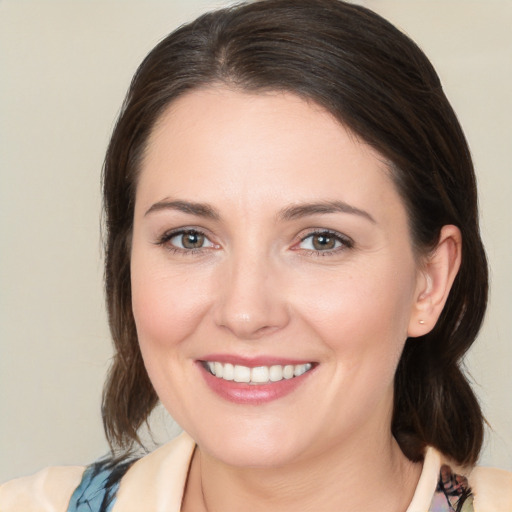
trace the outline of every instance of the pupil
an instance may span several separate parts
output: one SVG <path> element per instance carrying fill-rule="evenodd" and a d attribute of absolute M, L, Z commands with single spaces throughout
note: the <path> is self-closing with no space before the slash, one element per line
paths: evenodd
<path fill-rule="evenodd" d="M 330 249 L 334 248 L 334 244 L 335 242 L 334 238 L 329 236 L 323 235 L 318 235 L 313 238 L 313 245 L 316 249 L 321 250 Z"/>
<path fill-rule="evenodd" d="M 185 234 L 183 238 L 183 246 L 190 249 L 203 247 L 202 246 L 204 242 L 204 236 L 199 234 L 199 233 L 190 232 L 190 233 Z"/>

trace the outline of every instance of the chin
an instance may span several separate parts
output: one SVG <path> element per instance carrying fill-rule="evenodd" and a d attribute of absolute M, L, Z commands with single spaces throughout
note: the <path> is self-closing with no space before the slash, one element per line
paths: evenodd
<path fill-rule="evenodd" d="M 259 443 L 241 444 L 230 441 L 220 448 L 218 446 L 214 447 L 210 450 L 206 447 L 199 446 L 211 456 L 229 466 L 244 468 L 272 468 L 281 467 L 295 461 L 302 450 L 295 450 L 290 447 L 283 447 L 282 445 L 274 443 L 269 444 Z"/>
<path fill-rule="evenodd" d="M 212 429 L 202 435 L 195 437 L 197 444 L 203 452 L 227 465 L 238 467 L 269 468 L 282 466 L 297 460 L 310 444 L 297 433 L 285 428 L 281 425 L 258 425 L 251 428 L 246 428 L 242 425 L 238 425 L 234 428 Z"/>

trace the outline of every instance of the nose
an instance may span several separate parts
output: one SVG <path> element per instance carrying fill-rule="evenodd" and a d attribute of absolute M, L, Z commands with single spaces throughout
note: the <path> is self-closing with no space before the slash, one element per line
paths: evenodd
<path fill-rule="evenodd" d="M 252 255 L 247 257 L 241 256 L 235 260 L 225 262 L 226 266 L 220 277 L 219 287 L 215 309 L 215 319 L 218 326 L 228 330 L 239 339 L 250 340 L 255 340 L 279 330 L 286 326 L 289 321 L 289 309 L 286 298 L 285 288 L 281 286 L 282 280 L 279 270 L 270 261 L 270 257 Z"/>

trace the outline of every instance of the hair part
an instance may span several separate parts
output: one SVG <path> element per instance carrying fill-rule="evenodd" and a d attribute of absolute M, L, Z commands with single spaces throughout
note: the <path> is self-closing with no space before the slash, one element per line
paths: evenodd
<path fill-rule="evenodd" d="M 432 445 L 461 464 L 476 463 L 483 441 L 483 419 L 479 404 L 462 370 L 461 361 L 478 334 L 486 307 L 488 280 L 486 259 L 479 232 L 475 176 L 467 142 L 432 65 L 416 44 L 383 18 L 366 8 L 336 0 L 259 0 L 208 13 L 170 34 L 149 53 L 134 76 L 106 154 L 103 177 L 106 241 L 105 285 L 110 327 L 116 352 L 104 391 L 102 409 L 105 431 L 112 449 L 126 450 L 139 441 L 137 432 L 159 401 L 142 362 L 131 305 L 130 246 L 137 179 L 147 142 L 162 113 L 175 99 L 192 90 L 217 84 L 248 92 L 287 91 L 320 105 L 390 162 L 391 174 L 407 208 L 413 245 L 423 255 L 436 246 L 442 225 L 455 224 L 462 233 L 462 263 L 441 317 L 430 334 L 407 341 L 396 373 L 392 430 L 405 455 L 415 461 L 422 459 L 425 445 Z"/>

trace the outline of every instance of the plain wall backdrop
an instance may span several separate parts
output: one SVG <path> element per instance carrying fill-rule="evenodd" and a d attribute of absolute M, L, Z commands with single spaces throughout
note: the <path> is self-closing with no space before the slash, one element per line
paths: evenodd
<path fill-rule="evenodd" d="M 83 1 L 0 0 L 0 457 L 0 481 L 37 470 L 46 465 L 87 464 L 106 452 L 99 410 L 102 385 L 111 354 L 109 334 L 103 305 L 100 229 L 100 174 L 103 156 L 112 127 L 133 72 L 147 52 L 173 28 L 219 2 L 205 0 Z M 512 158 L 512 3 L 507 0 L 372 0 L 363 2 L 388 18 L 418 42 L 436 66 L 446 91 L 462 123 L 473 152 L 480 187 L 481 223 L 492 271 L 492 285 L 490 306 L 484 328 L 467 361 L 488 420 L 494 429 L 487 439 L 481 462 L 512 470 L 512 331 L 510 293 L 512 282 L 512 230 L 511 226 Z M 157 440 L 164 441 L 170 427 L 157 424 L 165 414 L 159 410 L 156 420 Z"/>

